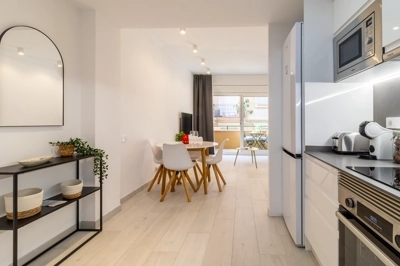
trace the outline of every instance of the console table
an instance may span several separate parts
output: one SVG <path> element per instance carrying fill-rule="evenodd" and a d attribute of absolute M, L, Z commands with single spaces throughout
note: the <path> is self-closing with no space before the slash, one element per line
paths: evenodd
<path fill-rule="evenodd" d="M 25 167 L 18 164 L 0 168 L 0 175 L 12 176 L 13 180 L 13 220 L 8 220 L 6 216 L 0 217 L 0 230 L 13 230 L 13 265 L 18 265 L 18 229 L 26 225 L 36 221 L 47 215 L 67 206 L 73 203 L 76 203 L 76 226 L 74 231 L 33 258 L 23 265 L 27 265 L 57 245 L 77 232 L 82 231 L 88 231 L 95 232 L 94 234 L 60 260 L 56 265 L 59 265 L 102 231 L 103 222 L 102 217 L 102 172 L 100 172 L 100 187 L 83 187 L 82 194 L 80 197 L 69 200 L 63 198 L 62 193 L 49 198 L 49 200 L 66 200 L 67 202 L 55 207 L 48 207 L 42 206 L 41 212 L 31 217 L 19 220 L 17 219 L 18 205 L 17 197 L 18 187 L 18 176 L 25 173 L 51 167 L 67 163 L 76 162 L 76 178 L 79 179 L 79 161 L 85 159 L 93 157 L 94 156 L 72 156 L 70 157 L 58 157 L 51 159 L 51 161 L 41 165 L 29 167 Z M 98 191 L 100 194 L 100 222 L 99 229 L 81 229 L 79 223 L 79 200 Z M 100 158 L 100 169 L 102 169 L 102 161 Z"/>

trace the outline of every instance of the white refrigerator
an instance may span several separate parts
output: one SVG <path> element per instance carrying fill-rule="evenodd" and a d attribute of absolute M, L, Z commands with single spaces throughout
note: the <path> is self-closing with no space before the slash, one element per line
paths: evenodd
<path fill-rule="evenodd" d="M 285 41 L 283 48 L 283 69 L 282 112 L 282 120 L 283 148 L 282 157 L 283 209 L 283 216 L 287 227 L 296 245 L 303 246 L 303 191 L 302 168 L 302 23 L 296 23 Z"/>

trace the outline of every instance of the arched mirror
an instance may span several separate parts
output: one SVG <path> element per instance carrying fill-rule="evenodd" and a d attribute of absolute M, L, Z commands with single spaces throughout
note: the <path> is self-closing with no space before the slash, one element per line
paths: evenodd
<path fill-rule="evenodd" d="M 63 120 L 63 101 L 64 79 L 63 59 L 58 49 L 51 39 L 40 31 L 34 28 L 26 26 L 15 26 L 4 31 L 0 36 L 0 126 L 60 126 L 64 124 Z"/>

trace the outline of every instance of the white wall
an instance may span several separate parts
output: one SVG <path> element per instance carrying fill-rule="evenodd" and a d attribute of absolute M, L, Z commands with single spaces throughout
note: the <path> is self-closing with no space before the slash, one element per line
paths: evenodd
<path fill-rule="evenodd" d="M 152 160 L 152 155 L 146 139 L 153 138 L 160 142 L 167 141 L 174 141 L 175 134 L 179 131 L 179 112 L 193 112 L 193 76 L 188 70 L 175 63 L 173 58 L 169 58 L 146 34 L 149 30 L 121 30 L 121 133 L 127 137 L 127 142 L 122 144 L 121 157 L 121 197 L 125 196 L 147 182 L 153 177 L 155 166 Z"/>
<path fill-rule="evenodd" d="M 303 60 L 304 82 L 333 82 L 333 4 L 332 0 L 304 0 L 304 36 L 303 34 L 304 42 L 304 48 L 303 46 L 304 55 Z"/>
<path fill-rule="evenodd" d="M 267 74 L 263 75 L 259 74 L 257 75 L 213 75 L 213 86 L 217 86 L 236 85 L 236 86 L 240 85 L 244 85 L 263 86 L 268 85 L 268 76 Z"/>
<path fill-rule="evenodd" d="M 49 141 L 64 140 L 76 136 L 80 136 L 81 124 L 80 116 L 81 112 L 80 58 L 79 57 L 80 45 L 79 30 L 80 12 L 66 1 L 52 1 L 44 0 L 30 1 L 17 0 L 13 1 L 1 1 L 0 18 L 0 28 L 1 32 L 9 27 L 17 25 L 28 25 L 39 29 L 48 35 L 58 47 L 64 59 L 65 67 L 65 90 L 64 95 L 65 107 L 64 111 L 65 119 L 65 127 L 18 127 L 0 128 L 0 166 L 14 163 L 19 160 L 32 157 L 50 154 Z M 19 245 L 20 255 L 23 255 L 68 227 L 74 223 L 73 216 L 69 216 L 74 210 L 70 208 L 66 208 L 25 227 L 19 231 L 21 237 Z M 45 197 L 57 193 L 58 188 L 57 184 L 63 180 L 74 178 L 74 164 L 61 166 L 23 175 L 19 181 L 20 189 L 28 187 L 42 187 L 45 191 Z M 12 245 L 12 235 L 11 230 L 0 234 L 0 259 L 2 266 L 11 263 Z M 2 195 L 12 191 L 12 178 L 0 179 L 0 216 L 4 216 L 4 203 Z"/>
<path fill-rule="evenodd" d="M 330 83 L 306 83 L 305 95 L 305 145 L 310 146 L 331 146 L 332 142 L 331 138 L 334 133 L 339 132 L 358 132 L 360 123 L 367 120 L 373 121 L 373 86 L 366 84 L 352 84 Z"/>
<path fill-rule="evenodd" d="M 282 47 L 286 38 L 294 24 L 269 24 L 268 32 L 269 36 L 268 50 L 269 58 L 268 66 L 269 72 L 269 82 L 268 80 L 269 88 L 269 162 L 269 216 L 282 216 L 282 106 Z"/>
<path fill-rule="evenodd" d="M 121 193 L 120 189 L 121 183 L 121 145 L 120 141 L 121 123 L 121 119 L 120 115 L 121 109 L 121 103 L 120 98 L 121 94 L 120 83 L 120 30 L 114 26 L 100 14 L 96 12 L 95 47 L 95 118 L 95 147 L 105 150 L 108 155 L 108 178 L 104 183 L 103 189 L 104 193 L 103 210 L 105 215 L 120 205 Z"/>

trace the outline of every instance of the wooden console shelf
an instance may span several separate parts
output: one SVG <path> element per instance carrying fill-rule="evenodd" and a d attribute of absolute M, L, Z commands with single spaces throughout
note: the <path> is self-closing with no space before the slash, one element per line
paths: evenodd
<path fill-rule="evenodd" d="M 100 181 L 100 185 L 99 187 L 83 187 L 82 194 L 80 197 L 69 200 L 63 198 L 62 193 L 49 198 L 49 200 L 66 200 L 66 203 L 53 207 L 42 207 L 41 212 L 29 218 L 18 220 L 15 214 L 13 220 L 8 220 L 6 216 L 0 217 L 0 230 L 13 230 L 13 265 L 18 265 L 18 229 L 24 226 L 34 222 L 49 214 L 61 209 L 73 203 L 76 203 L 76 230 L 53 245 L 24 264 L 27 265 L 42 255 L 46 252 L 77 232 L 82 231 L 91 231 L 95 233 L 83 243 L 62 258 L 56 265 L 60 264 L 84 245 L 99 233 L 102 231 L 102 181 Z M 79 179 L 79 161 L 85 159 L 93 157 L 94 156 L 73 156 L 69 157 L 61 157 L 53 158 L 51 161 L 41 165 L 30 167 L 25 167 L 18 164 L 0 168 L 0 175 L 13 178 L 13 213 L 17 213 L 18 208 L 17 203 L 18 179 L 18 175 L 26 173 L 67 163 L 76 162 L 76 178 Z M 80 222 L 79 215 L 79 200 L 98 191 L 100 194 L 100 224 L 99 229 L 80 229 L 79 222 Z M 100 169 L 102 169 L 102 161 L 100 158 Z M 102 179 L 102 173 L 100 173 L 100 180 Z"/>

